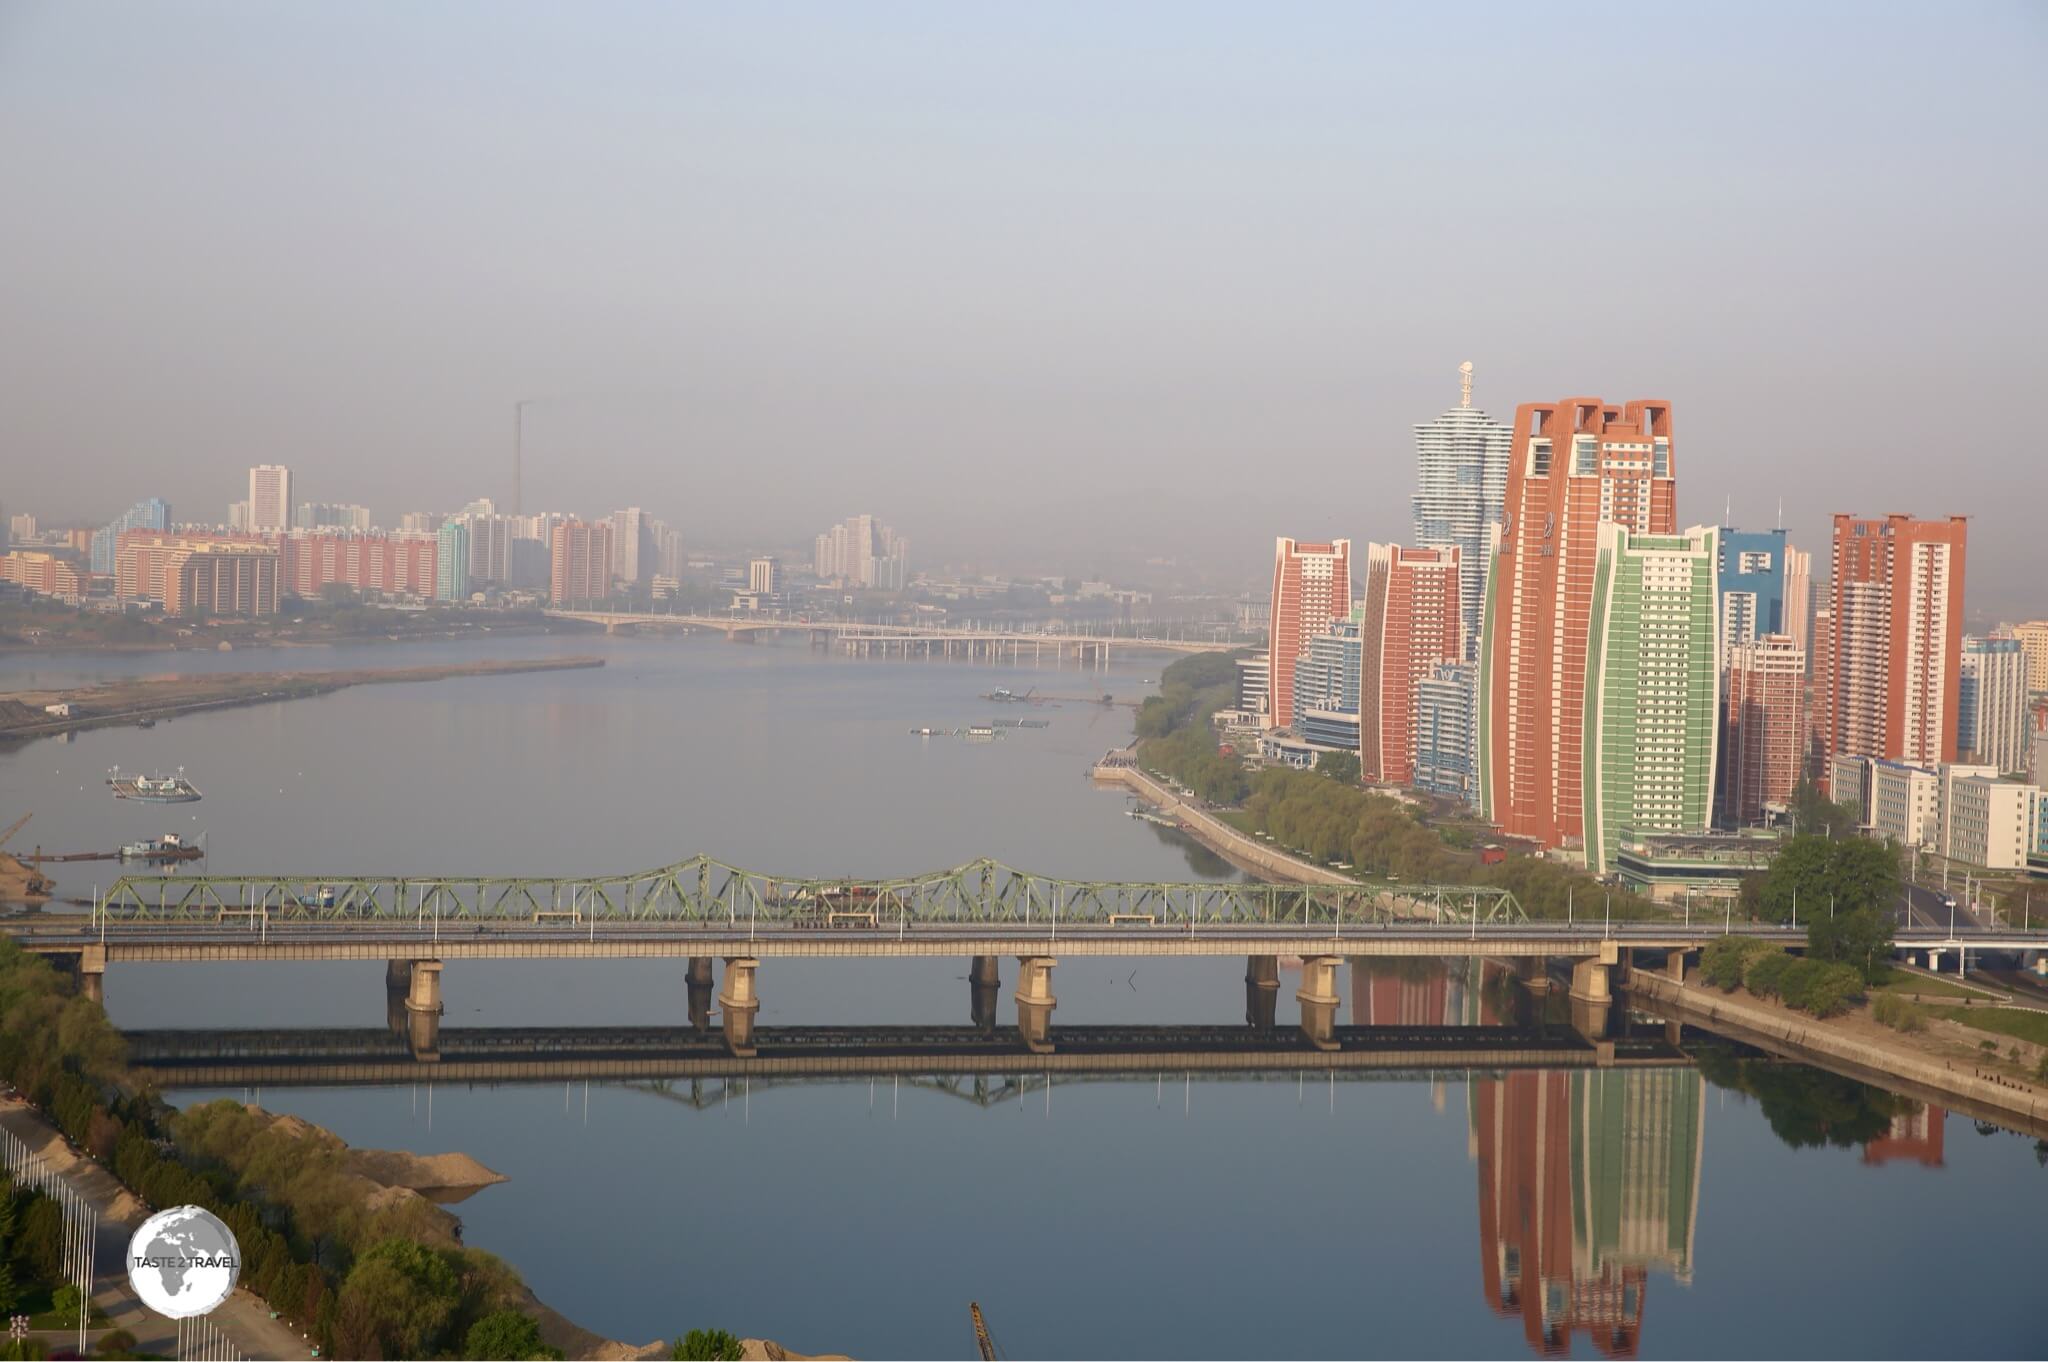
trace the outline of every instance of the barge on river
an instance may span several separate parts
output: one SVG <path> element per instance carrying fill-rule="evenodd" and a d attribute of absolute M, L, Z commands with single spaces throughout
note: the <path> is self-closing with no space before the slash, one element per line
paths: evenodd
<path fill-rule="evenodd" d="M 166 804 L 196 802 L 204 796 L 184 775 L 182 766 L 173 776 L 122 775 L 119 767 L 110 770 L 107 782 L 116 798 L 149 803 Z"/>

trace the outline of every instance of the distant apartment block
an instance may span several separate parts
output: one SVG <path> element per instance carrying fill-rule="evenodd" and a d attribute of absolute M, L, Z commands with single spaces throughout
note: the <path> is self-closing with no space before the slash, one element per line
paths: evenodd
<path fill-rule="evenodd" d="M 371 514 L 367 507 L 358 504 L 309 502 L 298 504 L 293 517 L 293 529 L 341 529 L 367 534 L 372 527 Z"/>
<path fill-rule="evenodd" d="M 442 524 L 436 532 L 435 579 L 434 595 L 439 601 L 465 601 L 470 595 L 468 572 L 469 542 L 468 527 L 462 520 L 454 519 Z"/>
<path fill-rule="evenodd" d="M 1636 534 L 1618 523 L 1598 525 L 1599 548 L 1588 619 L 1584 752 L 1585 862 L 1601 876 L 1612 872 L 1622 834 L 1702 832 L 1712 824 L 1720 720 L 1716 567 L 1718 528 L 1696 526 L 1679 535 Z"/>
<path fill-rule="evenodd" d="M 765 556 L 752 559 L 749 564 L 748 588 L 751 593 L 766 597 L 779 593 L 783 587 L 780 561 L 774 556 Z"/>
<path fill-rule="evenodd" d="M 1356 752 L 1360 742 L 1361 638 L 1358 618 L 1336 622 L 1309 639 L 1306 649 L 1298 656 L 1294 670 L 1291 726 L 1298 738 L 1319 748 Z"/>
<path fill-rule="evenodd" d="M 150 599 L 159 603 L 167 615 L 263 616 L 278 613 L 281 593 L 281 556 L 277 546 L 255 538 L 131 530 L 121 534 L 116 563 L 116 592 L 121 599 Z"/>
<path fill-rule="evenodd" d="M 1724 650 L 1746 644 L 1768 634 L 1791 634 L 1786 610 L 1791 593 L 1787 575 L 1789 555 L 1785 529 L 1746 532 L 1723 526 L 1720 535 L 1718 577 L 1721 617 L 1721 636 Z"/>
<path fill-rule="evenodd" d="M 1729 649 L 1724 683 L 1725 707 L 1722 731 L 1721 819 L 1736 829 L 1764 821 L 1767 810 L 1787 808 L 1806 767 L 1805 657 L 1788 634 L 1769 634 Z"/>
<path fill-rule="evenodd" d="M 279 465 L 262 465 L 250 468 L 248 479 L 248 522 L 245 528 L 252 532 L 281 532 L 292 528 L 295 503 L 293 496 L 293 478 L 289 469 Z"/>
<path fill-rule="evenodd" d="M 845 586 L 886 591 L 901 591 L 908 581 L 908 540 L 869 514 L 854 515 L 817 536 L 814 542 L 813 573 L 819 580 Z"/>
<path fill-rule="evenodd" d="M 1834 523 L 1831 636 L 1821 644 L 1830 651 L 1828 753 L 1895 760 L 1926 767 L 1954 761 L 1957 753 L 1963 602 L 1967 523 L 1963 517 L 1928 522 L 1897 514 L 1873 521 L 1837 514 Z"/>
<path fill-rule="evenodd" d="M 1362 677 L 1357 707 L 1362 777 L 1368 783 L 1409 785 L 1415 773 L 1415 697 L 1418 684 L 1440 664 L 1461 662 L 1466 658 L 1462 588 L 1462 552 L 1459 547 L 1417 548 L 1375 543 L 1368 546 L 1363 600 L 1357 632 L 1362 642 Z"/>
<path fill-rule="evenodd" d="M 1290 723 L 1294 712 L 1293 676 L 1295 664 L 1311 637 L 1350 617 L 1352 606 L 1349 539 L 1317 543 L 1281 537 L 1276 542 L 1268 640 L 1268 715 L 1275 726 Z"/>
<path fill-rule="evenodd" d="M 2029 728 L 2027 680 L 2028 664 L 2020 638 L 1995 636 L 1985 637 L 1965 636 L 1959 673 L 1958 749 L 1965 759 L 1995 767 L 1999 772 L 2018 773 L 2027 769 Z"/>
<path fill-rule="evenodd" d="M 1476 724 L 1477 666 L 1467 663 L 1436 665 L 1416 683 L 1414 705 L 1414 769 L 1412 784 L 1417 790 L 1471 804 L 1476 803 L 1476 752 L 1474 747 Z"/>
<path fill-rule="evenodd" d="M 1990 775 L 1978 774 L 1947 781 L 1943 817 L 1943 854 L 1955 860 L 1992 870 L 2024 869 L 2036 841 L 2041 791 L 2034 786 L 2002 781 Z"/>
<path fill-rule="evenodd" d="M 74 603 L 78 600 L 81 592 L 80 577 L 74 565 L 66 559 L 47 552 L 15 550 L 0 556 L 0 581 L 13 583 L 30 592 Z"/>
<path fill-rule="evenodd" d="M 603 601 L 611 596 L 613 558 L 610 522 L 569 521 L 555 527 L 551 549 L 550 599 L 555 604 Z"/>
<path fill-rule="evenodd" d="M 1236 707 L 1239 712 L 1260 715 L 1262 726 L 1271 726 L 1266 717 L 1270 712 L 1270 671 L 1268 654 L 1260 652 L 1237 659 L 1238 677 Z"/>
<path fill-rule="evenodd" d="M 149 498 L 137 503 L 121 516 L 93 534 L 90 543 L 90 570 L 96 575 L 112 575 L 116 570 L 116 557 L 120 535 L 129 530 L 168 531 L 171 511 L 170 504 L 161 498 Z"/>
<path fill-rule="evenodd" d="M 358 592 L 373 592 L 425 598 L 436 594 L 439 540 L 433 535 L 370 535 L 334 530 L 301 530 L 274 537 L 282 557 L 283 591 L 304 599 L 317 599 L 329 585 L 342 585 Z"/>
<path fill-rule="evenodd" d="M 2048 620 L 2038 620 L 2012 626 L 2009 632 L 2020 641 L 2027 663 L 2027 686 L 2031 693 L 2048 693 Z"/>

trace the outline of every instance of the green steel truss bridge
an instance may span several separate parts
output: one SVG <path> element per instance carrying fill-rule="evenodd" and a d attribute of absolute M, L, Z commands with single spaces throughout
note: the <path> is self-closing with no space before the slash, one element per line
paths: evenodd
<path fill-rule="evenodd" d="M 869 929 L 923 925 L 1133 925 L 1300 926 L 1416 922 L 1508 926 L 1528 921 L 1513 893 L 1498 887 L 1448 884 L 1292 884 L 1229 882 L 1081 881 L 1034 874 L 988 859 L 902 879 L 800 878 L 763 874 L 700 855 L 659 869 L 621 875 L 575 876 L 128 875 L 111 885 L 97 909 L 107 921 L 197 921 L 260 917 L 268 922 L 345 923 L 409 922 L 686 924 Z"/>

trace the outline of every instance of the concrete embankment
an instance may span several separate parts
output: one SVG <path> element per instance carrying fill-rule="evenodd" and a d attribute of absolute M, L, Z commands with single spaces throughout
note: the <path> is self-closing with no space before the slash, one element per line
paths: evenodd
<path fill-rule="evenodd" d="M 1118 784 L 1158 807 L 1162 814 L 1179 819 L 1184 829 L 1206 846 L 1245 869 L 1274 881 L 1310 884 L 1355 884 L 1353 879 L 1280 850 L 1247 835 L 1204 810 L 1191 805 L 1134 765 L 1100 764 L 1089 772 L 1097 783 Z"/>
<path fill-rule="evenodd" d="M 1972 1063 L 1967 1054 L 1945 1059 L 1866 1018 L 1818 1020 L 1769 1002 L 1692 983 L 1679 983 L 1666 975 L 1640 970 L 1631 973 L 1627 987 L 1637 1000 L 1647 1000 L 1667 1009 L 1678 1019 L 1782 1055 L 1848 1074 L 1861 1080 L 2039 1136 L 2048 1135 L 2048 1090 Z"/>

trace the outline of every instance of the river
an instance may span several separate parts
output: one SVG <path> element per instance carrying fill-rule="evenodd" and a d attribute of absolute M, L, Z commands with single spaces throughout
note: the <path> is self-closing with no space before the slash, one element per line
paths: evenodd
<path fill-rule="evenodd" d="M 1643 1356 L 2010 1356 L 2035 1350 L 2031 1270 L 2048 1179 L 2033 1142 L 1937 1112 L 1882 1109 L 1883 1096 L 1789 1065 L 1702 1070 L 1542 1071 L 1381 1079 L 1141 1077 L 938 1083 L 914 1080 L 268 1089 L 247 1094 L 370 1146 L 467 1151 L 512 1178 L 460 1204 L 468 1242 L 508 1258 L 547 1302 L 588 1328 L 636 1341 L 709 1326 L 857 1356 L 967 1356 L 972 1299 L 1009 1356 L 1438 1356 L 1631 1351 Z M 1131 655 L 1109 672 L 845 660 L 791 642 L 523 637 L 479 643 L 217 655 L 0 656 L 4 689 L 158 670 L 350 666 L 599 651 L 607 668 L 376 687 L 37 742 L 0 756 L 0 821 L 34 810 L 20 843 L 95 851 L 166 831 L 207 835 L 212 868 L 329 873 L 590 873 L 655 867 L 700 852 L 783 874 L 902 874 L 985 857 L 1070 878 L 1187 879 L 1236 873 L 1179 836 L 1122 816 L 1124 797 L 1086 784 L 1083 768 L 1129 736 L 1130 710 L 1083 703 L 1000 708 L 976 697 L 995 688 L 1136 698 L 1170 658 Z M 109 1013 L 125 1027 L 376 1027 L 386 1014 L 377 965 L 120 966 L 106 979 Z M 674 964 L 649 962 L 455 963 L 445 974 L 447 1026 L 683 1024 L 686 995 Z M 966 1023 L 965 962 L 768 961 L 759 1023 Z M 1241 1023 L 1243 962 L 1067 960 L 1056 971 L 1060 1022 Z M 1342 971 L 1346 1020 L 1455 1013 L 1471 980 L 1437 971 L 1374 979 Z M 206 799 L 165 809 L 115 802 L 101 783 L 111 767 L 186 770 Z M 1001 715 L 1050 721 L 992 742 L 909 737 L 910 726 L 956 727 Z M 117 865 L 56 866 L 67 896 L 113 879 Z"/>

